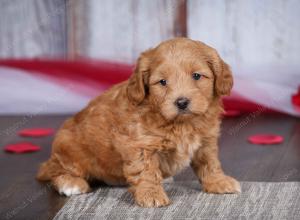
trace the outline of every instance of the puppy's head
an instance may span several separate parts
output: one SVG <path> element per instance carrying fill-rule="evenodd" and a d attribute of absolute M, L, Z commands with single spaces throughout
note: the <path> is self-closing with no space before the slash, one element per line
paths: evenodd
<path fill-rule="evenodd" d="M 233 78 L 229 67 L 219 56 L 216 50 L 200 42 L 184 38 L 176 38 L 162 43 L 155 48 L 145 51 L 139 58 L 134 73 L 131 77 L 127 89 L 129 100 L 135 104 L 139 104 L 146 100 L 150 107 L 160 112 L 167 120 L 171 120 L 177 117 L 188 117 L 192 115 L 197 115 L 205 113 L 208 109 L 212 101 L 219 98 L 223 95 L 229 95 L 233 84 Z"/>

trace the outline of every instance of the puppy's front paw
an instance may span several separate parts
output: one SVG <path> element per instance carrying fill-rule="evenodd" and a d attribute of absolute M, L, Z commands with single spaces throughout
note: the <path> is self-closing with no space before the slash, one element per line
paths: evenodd
<path fill-rule="evenodd" d="M 78 177 L 74 177 L 70 175 L 61 175 L 54 179 L 53 184 L 54 186 L 61 195 L 70 196 L 79 194 L 86 193 L 90 191 L 90 189 L 89 185 L 86 180 L 83 179 Z"/>
<path fill-rule="evenodd" d="M 170 204 L 170 201 L 168 197 L 162 187 L 144 188 L 141 186 L 136 189 L 135 190 L 134 194 L 135 200 L 138 205 L 142 207 L 159 207 L 166 206 Z"/>
<path fill-rule="evenodd" d="M 227 193 L 240 193 L 241 191 L 241 187 L 239 182 L 233 178 L 229 176 L 223 175 L 219 175 L 221 176 L 215 176 L 213 179 L 212 177 L 204 181 L 203 180 L 202 187 L 203 185 L 203 190 L 208 193 L 224 194 Z"/>

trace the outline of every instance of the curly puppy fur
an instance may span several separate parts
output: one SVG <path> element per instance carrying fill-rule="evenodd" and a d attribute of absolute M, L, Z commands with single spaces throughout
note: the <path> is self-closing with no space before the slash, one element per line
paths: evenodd
<path fill-rule="evenodd" d="M 140 55 L 133 73 L 129 80 L 116 85 L 90 102 L 88 106 L 65 122 L 58 132 L 55 138 L 50 159 L 41 165 L 36 179 L 43 181 L 51 181 L 54 186 L 61 194 L 70 195 L 89 192 L 90 188 L 88 183 L 93 179 L 98 179 L 112 185 L 129 185 L 129 190 L 133 195 L 137 204 L 144 207 L 158 207 L 168 205 L 170 201 L 162 185 L 163 179 L 174 175 L 185 167 L 191 165 L 201 184 L 204 191 L 211 193 L 233 193 L 240 192 L 240 185 L 236 180 L 223 173 L 218 156 L 218 141 L 220 122 L 220 115 L 223 110 L 220 96 L 229 94 L 233 84 L 233 78 L 229 67 L 219 56 L 216 50 L 198 41 L 194 41 L 186 38 L 176 38 L 161 43 L 155 48 L 147 50 Z"/>

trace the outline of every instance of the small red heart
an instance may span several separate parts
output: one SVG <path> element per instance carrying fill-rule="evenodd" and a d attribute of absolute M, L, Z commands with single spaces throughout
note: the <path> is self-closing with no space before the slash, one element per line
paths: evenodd
<path fill-rule="evenodd" d="M 12 144 L 8 145 L 4 147 L 4 150 L 8 152 L 15 153 L 24 153 L 38 151 L 41 149 L 40 146 L 35 145 L 29 142 L 18 142 L 20 143 Z"/>
<path fill-rule="evenodd" d="M 249 137 L 248 140 L 250 143 L 255 144 L 278 144 L 283 142 L 284 140 L 284 138 L 283 137 L 279 135 L 269 134 L 257 134 L 259 135 L 254 135 Z"/>
<path fill-rule="evenodd" d="M 29 137 L 41 137 L 48 136 L 54 133 L 54 129 L 50 128 L 31 128 L 29 129 L 24 129 L 18 132 L 18 133 L 20 136 Z"/>

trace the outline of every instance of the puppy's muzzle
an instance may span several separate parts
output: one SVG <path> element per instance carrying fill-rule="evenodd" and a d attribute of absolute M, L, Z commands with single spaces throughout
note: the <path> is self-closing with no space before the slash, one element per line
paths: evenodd
<path fill-rule="evenodd" d="M 174 104 L 175 104 L 180 111 L 186 110 L 187 109 L 190 102 L 190 100 L 185 97 L 181 97 L 177 99 Z"/>

